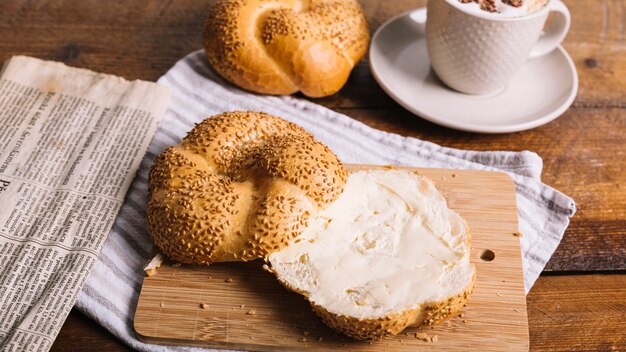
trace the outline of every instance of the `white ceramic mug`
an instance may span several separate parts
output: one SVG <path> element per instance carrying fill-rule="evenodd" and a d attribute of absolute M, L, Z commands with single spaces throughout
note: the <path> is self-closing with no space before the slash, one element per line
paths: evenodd
<path fill-rule="evenodd" d="M 478 95 L 493 93 L 505 87 L 516 72 L 528 59 L 546 55 L 558 47 L 567 34 L 571 20 L 567 7 L 559 0 L 551 0 L 540 9 L 521 17 L 499 17 L 486 13 L 470 12 L 445 0 L 428 0 L 427 9 L 426 34 L 428 52 L 432 67 L 439 78 L 451 88 L 464 93 Z M 551 26 L 542 32 L 550 11 L 556 14 Z"/>

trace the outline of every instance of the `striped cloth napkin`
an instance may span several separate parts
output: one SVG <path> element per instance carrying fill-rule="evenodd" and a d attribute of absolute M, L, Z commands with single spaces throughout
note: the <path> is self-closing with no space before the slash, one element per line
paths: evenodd
<path fill-rule="evenodd" d="M 142 268 L 153 248 L 145 223 L 148 194 L 147 184 L 149 169 L 156 156 L 167 147 L 178 143 L 194 125 L 209 116 L 231 110 L 253 110 L 267 112 L 297 123 L 329 146 L 346 163 L 406 165 L 410 166 L 505 171 L 514 179 L 516 185 L 522 248 L 525 290 L 529 291 L 559 243 L 571 217 L 575 212 L 575 203 L 571 198 L 541 182 L 542 160 L 537 154 L 530 152 L 479 152 L 446 148 L 429 142 L 380 131 L 369 127 L 346 116 L 310 102 L 289 96 L 260 96 L 243 91 L 227 83 L 210 68 L 202 51 L 197 51 L 182 59 L 157 82 L 172 89 L 173 98 L 162 125 L 156 133 L 96 264 L 78 298 L 76 307 L 135 349 L 147 351 L 193 351 L 202 349 L 144 344 L 137 339 L 133 330 L 133 319 L 144 274 Z"/>

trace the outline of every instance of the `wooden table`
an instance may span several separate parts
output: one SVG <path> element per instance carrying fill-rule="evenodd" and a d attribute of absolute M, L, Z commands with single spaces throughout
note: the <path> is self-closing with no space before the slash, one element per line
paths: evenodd
<path fill-rule="evenodd" d="M 481 135 L 456 131 L 437 126 L 414 116 L 392 101 L 376 84 L 365 61 L 358 65 L 344 89 L 334 96 L 315 101 L 378 129 L 424 139 L 450 147 L 481 150 L 532 150 L 544 158 L 543 180 L 573 197 L 578 203 L 578 210 L 561 244 L 527 298 L 532 350 L 626 350 L 626 32 L 626 0 L 564 0 L 572 12 L 573 24 L 565 46 L 574 59 L 580 75 L 580 92 L 574 104 L 559 120 L 530 131 L 504 135 Z M 135 1 L 121 0 L 56 0 L 52 1 L 0 0 L 0 62 L 17 53 L 61 61 L 71 65 L 119 75 L 129 79 L 157 80 L 180 58 L 201 46 L 201 27 L 212 1 L 204 0 Z M 127 350 L 126 346 L 101 327 L 77 311 L 72 311 L 52 349 L 56 351 L 81 350 Z M 373 30 L 391 16 L 425 4 L 423 0 L 362 1 Z"/>

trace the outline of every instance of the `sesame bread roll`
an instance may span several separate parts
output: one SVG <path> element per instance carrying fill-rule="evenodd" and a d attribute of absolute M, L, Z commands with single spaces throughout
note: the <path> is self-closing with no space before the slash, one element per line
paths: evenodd
<path fill-rule="evenodd" d="M 196 126 L 178 145 L 168 148 L 156 158 L 149 175 L 150 198 L 147 211 L 148 229 L 157 247 L 169 258 L 182 263 L 207 264 L 226 261 L 251 260 L 262 258 L 285 247 L 307 227 L 309 218 L 325 208 L 342 193 L 348 174 L 334 153 L 299 126 L 268 114 L 256 112 L 228 112 L 205 120 Z"/>
<path fill-rule="evenodd" d="M 219 0 L 212 10 L 206 22 L 204 33 L 204 46 L 209 62 L 220 75 L 237 86 L 250 91 L 266 94 L 291 94 L 299 91 L 310 97 L 321 97 L 334 94 L 345 84 L 352 69 L 365 54 L 369 41 L 369 32 L 366 19 L 357 0 Z"/>

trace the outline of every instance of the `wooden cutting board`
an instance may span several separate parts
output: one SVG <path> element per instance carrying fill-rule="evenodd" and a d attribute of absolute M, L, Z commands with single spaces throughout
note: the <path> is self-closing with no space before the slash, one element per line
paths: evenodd
<path fill-rule="evenodd" d="M 213 264 L 209 267 L 164 264 L 153 277 L 145 277 L 136 312 L 134 326 L 139 339 L 148 343 L 265 351 L 284 350 L 415 351 L 419 350 L 488 351 L 527 351 L 529 346 L 526 304 L 525 299 L 514 187 L 512 180 L 504 173 L 478 171 L 409 168 L 432 179 L 447 200 L 449 207 L 460 213 L 468 222 L 472 232 L 472 260 L 476 267 L 477 273 L 475 290 L 462 314 L 439 326 L 421 329 L 410 328 L 400 335 L 369 342 L 356 341 L 330 329 L 311 310 L 310 306 L 302 297 L 282 287 L 271 273 L 262 270 L 262 262 Z M 376 167 L 349 165 L 350 170 Z M 435 342 L 422 340 L 434 338 Z"/>

